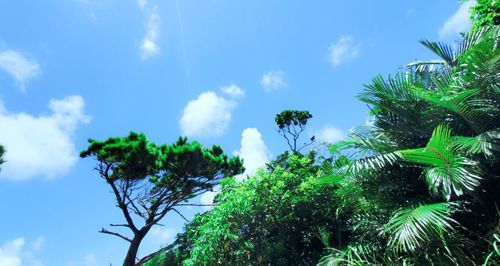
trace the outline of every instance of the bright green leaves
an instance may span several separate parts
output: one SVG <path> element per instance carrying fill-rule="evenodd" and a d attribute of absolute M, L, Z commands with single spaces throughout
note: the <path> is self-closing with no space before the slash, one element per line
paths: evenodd
<path fill-rule="evenodd" d="M 344 178 L 340 176 L 330 175 L 325 175 L 315 180 L 315 184 L 320 185 L 335 185 L 340 183 Z"/>
<path fill-rule="evenodd" d="M 213 146 L 211 150 L 206 148 L 198 142 L 188 142 L 186 138 L 179 138 L 177 142 L 171 145 L 163 145 L 159 146 L 148 140 L 145 135 L 132 132 L 127 137 L 119 138 L 110 138 L 104 141 L 89 140 L 90 146 L 79 155 L 83 158 L 94 155 L 99 162 L 109 165 L 109 175 L 105 177 L 112 181 L 119 179 L 124 180 L 141 180 L 146 178 L 157 186 L 168 186 L 172 189 L 179 186 L 188 186 L 192 187 L 203 186 L 209 187 L 213 185 L 210 180 L 223 178 L 225 176 L 232 176 L 242 172 L 243 168 L 241 160 L 237 157 L 228 158 L 219 146 Z"/>
<path fill-rule="evenodd" d="M 95 140 L 89 140 L 90 146 L 79 154 L 83 158 L 93 156 L 102 163 L 109 165 L 109 171 L 105 177 L 111 182 L 117 179 L 130 180 L 138 180 L 143 179 L 158 172 L 160 165 L 158 160 L 160 152 L 159 148 L 153 143 L 147 140 L 145 135 L 132 132 L 127 137 L 119 138 L 111 138 L 102 142 Z"/>
<path fill-rule="evenodd" d="M 476 0 L 474 5 L 472 6 L 470 11 L 472 24 L 472 28 L 477 29 L 475 28 L 480 28 L 489 26 L 500 25 L 500 2 L 497 0 Z"/>
<path fill-rule="evenodd" d="M 444 197 L 449 200 L 453 194 L 459 196 L 463 194 L 464 190 L 472 190 L 479 185 L 480 176 L 473 170 L 476 163 L 471 160 L 456 153 L 453 149 L 453 140 L 451 136 L 451 131 L 447 126 L 442 124 L 435 129 L 425 148 L 406 150 L 400 151 L 404 160 L 415 163 L 427 165 L 430 168 L 425 169 L 425 180 L 431 191 L 436 194 L 440 194 Z"/>
<path fill-rule="evenodd" d="M 190 243 L 189 259 L 184 261 L 182 265 L 214 265 L 218 264 L 231 265 L 310 265 L 318 260 L 322 251 L 322 246 L 317 243 L 317 231 L 321 226 L 331 229 L 332 225 L 333 210 L 331 206 L 335 197 L 332 188 L 319 189 L 315 183 L 318 167 L 314 166 L 314 160 L 306 156 L 293 155 L 287 158 L 287 167 L 276 166 L 270 171 L 261 170 L 255 175 L 243 181 L 238 181 L 226 179 L 221 182 L 221 191 L 216 198 L 217 204 L 211 211 L 196 217 L 193 226 L 187 228 L 193 237 Z"/>
<path fill-rule="evenodd" d="M 453 230 L 451 224 L 456 222 L 450 218 L 450 208 L 449 203 L 435 203 L 431 204 L 421 205 L 416 207 L 403 209 L 396 212 L 384 227 L 384 232 L 389 234 L 389 238 L 388 245 L 392 248 L 399 252 L 409 252 L 413 251 L 434 239 L 441 237 L 446 231 L 448 234 L 450 230 Z"/>
<path fill-rule="evenodd" d="M 456 113 L 462 114 L 470 112 L 470 108 L 466 102 L 478 94 L 481 91 L 477 89 L 470 89 L 462 91 L 456 92 L 447 90 L 443 92 L 435 92 L 422 88 L 414 87 L 415 92 L 418 97 L 442 107 L 446 108 Z"/>
<path fill-rule="evenodd" d="M 362 245 L 355 245 L 353 246 L 349 245 L 343 250 L 339 250 L 334 248 L 330 248 L 331 254 L 323 257 L 316 266 L 339 266 L 343 265 L 350 266 L 373 266 L 378 264 L 370 262 L 375 260 L 371 253 L 370 247 Z"/>

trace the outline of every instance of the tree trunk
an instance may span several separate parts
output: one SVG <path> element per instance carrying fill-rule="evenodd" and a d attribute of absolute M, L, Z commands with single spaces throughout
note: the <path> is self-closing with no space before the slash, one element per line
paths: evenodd
<path fill-rule="evenodd" d="M 146 234 L 140 231 L 138 233 L 134 235 L 134 237 L 131 242 L 125 259 L 123 263 L 123 266 L 135 266 L 136 259 L 139 247 L 140 244 Z"/>

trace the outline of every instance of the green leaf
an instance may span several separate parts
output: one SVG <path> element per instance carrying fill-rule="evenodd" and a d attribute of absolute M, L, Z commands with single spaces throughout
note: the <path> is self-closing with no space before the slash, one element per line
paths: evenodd
<path fill-rule="evenodd" d="M 483 153 L 487 157 L 493 157 L 495 151 L 500 151 L 500 130 L 494 130 L 490 131 L 484 132 L 475 137 L 471 137 L 457 136 L 452 139 L 454 151 L 463 152 L 466 154 L 476 154 Z"/>
<path fill-rule="evenodd" d="M 432 193 L 443 195 L 448 201 L 453 193 L 458 196 L 462 195 L 464 190 L 472 190 L 479 185 L 479 181 L 481 178 L 474 169 L 476 162 L 460 156 L 454 152 L 452 142 L 451 131 L 446 125 L 440 124 L 434 131 L 425 148 L 405 150 L 401 151 L 404 160 L 416 163 L 431 166 L 425 170 L 425 180 Z"/>
<path fill-rule="evenodd" d="M 440 238 L 444 231 L 453 231 L 451 224 L 456 222 L 453 219 L 449 217 L 450 212 L 449 203 L 445 202 L 441 203 L 437 203 L 424 205 L 420 205 L 414 208 L 408 208 L 397 211 L 384 227 L 384 232 L 389 234 L 389 238 L 388 245 L 398 252 L 411 252 L 436 238 Z"/>
<path fill-rule="evenodd" d="M 340 183 L 344 178 L 340 176 L 332 175 L 327 175 L 318 178 L 315 180 L 315 184 L 320 185 L 336 185 Z"/>

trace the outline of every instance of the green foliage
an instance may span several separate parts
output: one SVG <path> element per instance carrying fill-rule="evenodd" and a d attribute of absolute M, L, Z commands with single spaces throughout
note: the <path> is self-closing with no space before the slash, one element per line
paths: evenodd
<path fill-rule="evenodd" d="M 177 205 L 211 189 L 223 178 L 236 175 L 244 171 L 242 163 L 238 157 L 230 158 L 224 154 L 220 146 L 214 146 L 210 149 L 204 147 L 198 142 L 188 142 L 186 138 L 179 138 L 177 142 L 171 145 L 157 145 L 147 139 L 145 135 L 132 132 L 127 137 L 111 138 L 104 141 L 89 140 L 89 147 L 80 154 L 82 158 L 91 157 L 95 158 L 98 164 L 96 168 L 99 174 L 111 188 L 126 221 L 125 225 L 117 225 L 129 228 L 134 237 L 129 237 L 103 228 L 100 232 L 117 236 L 129 242 L 130 246 L 123 265 L 135 265 L 137 251 L 142 240 L 152 227 L 156 224 L 170 211 L 174 209 Z M 139 225 L 137 221 L 143 219 L 143 224 Z M 131 215 L 136 215 L 139 219 L 134 219 Z"/>
<path fill-rule="evenodd" d="M 227 179 L 222 182 L 222 190 L 215 200 L 219 203 L 213 210 L 197 216 L 171 247 L 161 254 L 165 257 L 160 265 L 309 265 L 315 263 L 322 265 L 479 265 L 497 265 L 500 261 L 499 242 L 500 166 L 500 84 L 497 77 L 500 72 L 499 37 L 498 26 L 492 26 L 498 15 L 498 1 L 479 1 L 473 9 L 473 29 L 453 46 L 439 42 L 421 41 L 440 59 L 414 62 L 406 65 L 402 72 L 386 79 L 377 75 L 358 97 L 369 106 L 372 125 L 361 127 L 346 140 L 330 145 L 331 159 L 316 161 L 314 156 L 300 155 L 297 140 L 311 116 L 308 112 L 287 110 L 277 115 L 275 120 L 292 151 L 281 154 L 263 170 L 243 182 Z"/>
<path fill-rule="evenodd" d="M 275 121 L 278 126 L 278 130 L 279 134 L 283 136 L 286 140 L 288 145 L 293 153 L 297 153 L 305 147 L 307 147 L 314 142 L 314 136 L 309 143 L 305 143 L 299 147 L 297 142 L 302 132 L 304 131 L 308 121 L 312 116 L 308 111 L 290 110 L 285 110 L 275 116 Z"/>
<path fill-rule="evenodd" d="M 491 245 L 492 246 L 492 250 L 487 256 L 483 264 L 482 263 L 483 266 L 492 265 L 498 265 L 499 262 L 500 264 L 500 235 L 496 233 L 494 233 L 493 236 L 493 241 Z"/>
<path fill-rule="evenodd" d="M 312 265 L 318 261 L 323 251 L 323 245 L 318 235 L 322 228 L 335 229 L 339 232 L 338 239 L 333 239 L 332 243 L 338 244 L 341 239 L 342 226 L 333 219 L 335 211 L 329 207 L 335 202 L 333 187 L 322 189 L 316 186 L 317 177 L 323 173 L 309 156 L 291 155 L 287 160 L 289 165 L 285 168 L 277 165 L 269 172 L 262 170 L 252 177 L 241 182 L 233 179 L 223 180 L 220 194 L 216 198 L 218 204 L 209 212 L 197 216 L 193 222 L 187 226 L 185 234 L 187 241 L 176 248 L 186 254 L 183 265 L 213 265 L 217 264 L 232 265 Z M 168 254 L 174 254 L 175 250 L 171 250 Z"/>
<path fill-rule="evenodd" d="M 276 123 L 280 129 L 283 129 L 287 127 L 294 126 L 305 126 L 310 118 L 312 118 L 312 116 L 308 111 L 290 110 L 285 110 L 280 113 L 276 115 L 275 120 Z"/>
<path fill-rule="evenodd" d="M 476 265 L 481 261 L 496 266 L 495 239 L 491 243 L 486 241 L 497 229 L 499 221 L 498 211 L 500 184 L 497 173 L 499 168 L 500 93 L 498 79 L 499 65 L 497 28 L 480 28 L 464 35 L 455 49 L 445 44 L 426 41 L 421 42 L 442 59 L 407 64 L 407 72 L 386 80 L 376 77 L 360 96 L 360 100 L 369 104 L 373 125 L 367 129 L 351 134 L 349 139 L 333 145 L 330 150 L 332 154 L 349 158 L 347 163 L 332 168 L 330 175 L 325 175 L 318 183 L 336 185 L 335 194 L 339 197 L 337 217 L 347 220 L 349 238 L 347 247 L 328 247 L 330 254 L 322 258 L 320 265 L 392 265 L 396 262 L 411 265 Z M 447 202 L 437 202 L 436 197 L 444 198 Z"/>
<path fill-rule="evenodd" d="M 471 19 L 473 28 L 479 28 L 489 26 L 500 25 L 500 1 L 496 0 L 476 0 L 476 2 L 471 8 Z"/>
<path fill-rule="evenodd" d="M 450 212 L 448 203 L 444 202 L 445 203 L 438 203 L 421 205 L 413 208 L 408 208 L 397 211 L 384 227 L 384 232 L 390 234 L 388 245 L 398 251 L 409 252 L 414 250 L 433 238 L 438 238 L 443 235 L 446 230 L 448 234 L 454 229 L 451 225 L 455 221 L 448 216 Z"/>
<path fill-rule="evenodd" d="M 446 125 L 439 125 L 434 131 L 426 147 L 417 149 L 400 151 L 404 159 L 411 162 L 428 165 L 431 166 L 425 170 L 426 182 L 433 193 L 438 194 L 439 191 L 448 201 L 454 193 L 458 196 L 462 195 L 464 190 L 472 191 L 479 185 L 480 177 L 476 171 L 474 171 L 475 162 L 459 155 L 454 152 L 451 135 L 451 131 Z M 462 139 L 456 139 L 457 142 Z"/>

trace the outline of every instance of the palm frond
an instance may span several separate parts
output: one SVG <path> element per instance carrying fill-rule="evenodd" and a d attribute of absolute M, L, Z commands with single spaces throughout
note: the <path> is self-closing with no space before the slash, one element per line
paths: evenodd
<path fill-rule="evenodd" d="M 458 43 L 455 49 L 451 46 L 447 44 L 439 42 L 434 42 L 426 40 L 422 40 L 419 42 L 429 49 L 441 58 L 447 64 L 451 67 L 458 66 L 460 57 L 463 55 L 482 40 L 484 36 L 488 31 L 486 28 L 482 30 L 472 31 L 463 35 L 462 39 Z"/>
<path fill-rule="evenodd" d="M 439 42 L 434 42 L 426 40 L 421 40 L 420 43 L 422 44 L 433 52 L 437 55 L 450 66 L 453 67 L 456 65 L 456 59 L 455 54 L 453 48 L 449 45 Z"/>
<path fill-rule="evenodd" d="M 378 265 L 373 262 L 375 259 L 373 254 L 368 246 L 360 245 L 354 246 L 349 246 L 343 250 L 332 248 L 328 248 L 331 252 L 329 255 L 322 257 L 316 266 L 342 266 L 340 265 L 353 266 Z"/>
<path fill-rule="evenodd" d="M 500 257 L 500 235 L 496 233 L 494 233 L 493 236 L 494 240 L 492 244 L 491 243 L 492 247 L 493 250 L 489 253 L 484 262 L 481 266 L 495 265 L 490 263 L 490 260 L 495 258 L 498 260 Z"/>
<path fill-rule="evenodd" d="M 442 107 L 446 108 L 454 112 L 461 114 L 468 111 L 467 101 L 480 92 L 480 89 L 470 89 L 457 92 L 450 90 L 444 93 L 442 92 L 435 92 L 425 89 L 414 86 L 413 89 L 419 98 L 435 104 Z"/>
<path fill-rule="evenodd" d="M 364 171 L 374 171 L 379 170 L 386 166 L 394 164 L 401 159 L 402 155 L 397 151 L 392 152 L 366 157 L 361 159 L 355 160 L 348 166 L 347 171 L 352 175 L 358 175 Z"/>
<path fill-rule="evenodd" d="M 434 72 L 434 71 L 442 69 L 443 66 L 446 65 L 446 62 L 442 60 L 427 60 L 425 61 L 415 61 L 406 65 L 403 66 L 403 67 L 413 71 L 413 73 L 417 74 L 418 75 L 423 75 Z"/>
<path fill-rule="evenodd" d="M 476 163 L 464 157 L 457 155 L 453 150 L 451 131 L 446 125 L 442 124 L 436 127 L 425 148 L 413 149 L 400 151 L 404 160 L 411 162 L 431 166 L 425 170 L 425 180 L 431 191 L 435 194 L 440 194 L 449 200 L 453 193 L 458 196 L 462 195 L 464 190 L 472 190 L 479 185 L 479 181 L 481 178 L 473 169 Z"/>
<path fill-rule="evenodd" d="M 370 104 L 374 108 L 379 108 L 386 104 L 392 103 L 398 101 L 411 100 L 416 98 L 412 91 L 410 87 L 414 85 L 414 80 L 412 76 L 403 74 L 399 74 L 394 77 L 389 77 L 386 82 L 382 76 L 378 76 L 373 79 L 371 85 L 365 85 L 365 91 L 358 96 L 359 99 L 364 102 Z"/>
<path fill-rule="evenodd" d="M 482 133 L 475 137 L 455 136 L 452 140 L 453 149 L 458 152 L 462 152 L 468 155 L 472 154 L 476 154 L 483 153 L 487 157 L 493 157 L 495 151 L 500 151 L 500 129 L 498 130 L 493 130 Z"/>
<path fill-rule="evenodd" d="M 489 28 L 486 27 L 481 29 L 468 32 L 464 34 L 462 38 L 458 43 L 458 45 L 456 49 L 456 54 L 461 56 L 463 55 L 476 45 L 481 42 L 482 39 L 490 32 Z"/>
<path fill-rule="evenodd" d="M 389 234 L 389 238 L 388 245 L 397 252 L 411 252 L 437 238 L 440 238 L 443 232 L 453 230 L 451 224 L 456 222 L 450 216 L 450 204 L 446 202 L 438 203 L 422 205 L 412 208 L 408 208 L 396 211 L 384 227 L 384 232 Z"/>

